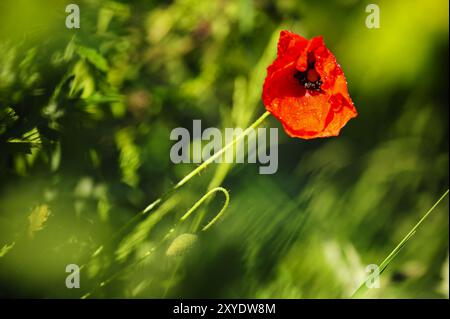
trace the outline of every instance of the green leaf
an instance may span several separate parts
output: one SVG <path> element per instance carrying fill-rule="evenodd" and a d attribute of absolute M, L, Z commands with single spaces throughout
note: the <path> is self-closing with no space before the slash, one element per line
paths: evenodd
<path fill-rule="evenodd" d="M 78 46 L 77 48 L 77 52 L 80 56 L 80 57 L 84 58 L 94 65 L 96 68 L 102 71 L 106 72 L 108 69 L 108 64 L 106 59 L 99 53 L 94 49 L 82 46 Z"/>
<path fill-rule="evenodd" d="M 14 247 L 15 243 L 14 241 L 13 243 L 9 244 L 10 245 L 6 244 L 0 249 L 0 258 L 4 257 L 13 247 Z"/>

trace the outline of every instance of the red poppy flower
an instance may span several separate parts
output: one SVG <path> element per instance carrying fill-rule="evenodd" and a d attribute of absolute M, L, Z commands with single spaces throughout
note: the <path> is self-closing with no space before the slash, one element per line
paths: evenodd
<path fill-rule="evenodd" d="M 263 90 L 262 98 L 267 110 L 280 120 L 287 134 L 291 136 L 306 139 L 321 137 L 337 136 L 344 125 L 352 118 L 357 116 L 357 112 L 348 93 L 347 84 L 344 74 L 331 51 L 325 46 L 322 37 L 315 37 L 309 40 L 288 31 L 282 31 L 279 37 L 277 58 L 268 68 Z"/>

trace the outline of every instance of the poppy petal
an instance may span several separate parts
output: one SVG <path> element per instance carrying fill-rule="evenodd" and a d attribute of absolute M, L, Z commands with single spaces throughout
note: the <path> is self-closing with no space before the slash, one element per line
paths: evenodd
<path fill-rule="evenodd" d="M 278 46 L 277 59 L 268 67 L 262 95 L 263 102 L 267 110 L 273 114 L 282 124 L 287 134 L 293 137 L 308 139 L 319 137 L 337 136 L 342 128 L 351 118 L 357 116 L 357 112 L 349 95 L 346 80 L 343 72 L 332 53 L 325 45 L 322 37 L 315 37 L 308 41 L 304 38 L 288 31 L 281 31 Z"/>

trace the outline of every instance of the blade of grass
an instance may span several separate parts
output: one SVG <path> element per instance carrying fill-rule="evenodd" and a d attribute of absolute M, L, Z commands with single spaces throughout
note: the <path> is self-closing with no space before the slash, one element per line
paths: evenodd
<path fill-rule="evenodd" d="M 401 250 L 412 237 L 414 235 L 418 228 L 426 219 L 431 213 L 448 194 L 450 190 L 447 190 L 435 203 L 425 214 L 416 224 L 410 231 L 401 241 L 391 252 L 382 262 L 379 267 L 379 275 L 381 275 L 388 266 L 398 254 Z M 361 294 L 365 290 L 367 281 L 371 278 L 366 279 L 352 295 L 351 298 L 354 298 Z"/>

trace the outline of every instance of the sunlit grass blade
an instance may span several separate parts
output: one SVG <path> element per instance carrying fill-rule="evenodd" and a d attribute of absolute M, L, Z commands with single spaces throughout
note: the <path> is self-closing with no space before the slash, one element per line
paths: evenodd
<path fill-rule="evenodd" d="M 381 275 L 388 266 L 412 237 L 415 233 L 420 225 L 424 222 L 431 213 L 448 194 L 450 190 L 447 190 L 436 202 L 425 214 L 416 224 L 410 231 L 401 241 L 391 252 L 382 262 L 379 267 L 379 275 Z M 357 290 L 353 293 L 352 298 L 354 298 L 360 295 L 365 291 L 367 281 L 372 278 L 368 278 L 361 284 Z"/>

